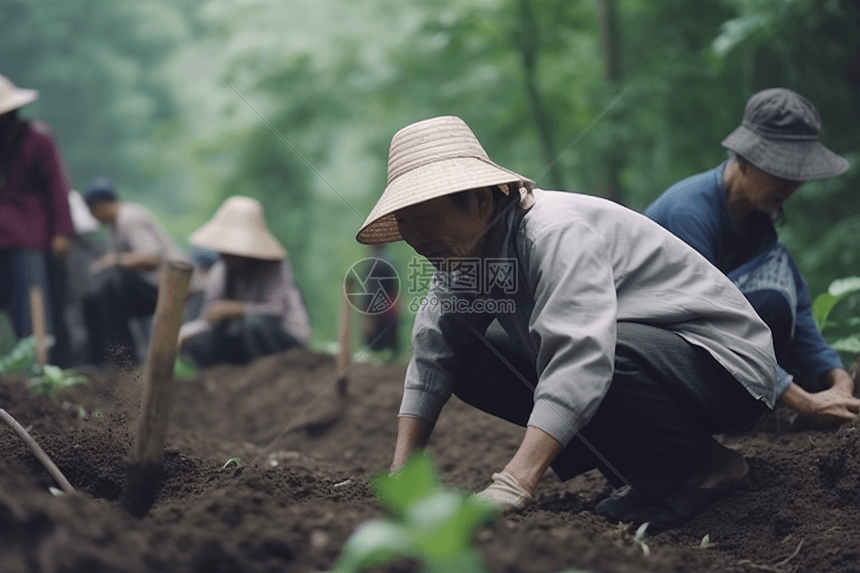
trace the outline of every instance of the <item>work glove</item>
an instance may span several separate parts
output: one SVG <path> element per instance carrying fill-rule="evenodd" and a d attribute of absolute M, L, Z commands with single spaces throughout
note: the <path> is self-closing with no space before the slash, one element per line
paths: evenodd
<path fill-rule="evenodd" d="M 530 503 L 534 498 L 531 494 L 522 488 L 513 476 L 505 471 L 499 473 L 494 473 L 492 477 L 493 483 L 484 490 L 476 494 L 475 498 L 493 507 L 500 512 L 510 509 L 519 509 L 524 507 Z"/>

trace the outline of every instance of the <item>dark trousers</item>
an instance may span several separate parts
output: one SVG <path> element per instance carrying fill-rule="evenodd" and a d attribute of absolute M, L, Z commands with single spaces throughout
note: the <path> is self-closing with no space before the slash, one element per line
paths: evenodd
<path fill-rule="evenodd" d="M 157 288 L 142 279 L 137 273 L 113 267 L 103 273 L 103 281 L 96 292 L 85 297 L 83 304 L 83 313 L 89 336 L 90 348 L 90 361 L 94 364 L 104 364 L 110 362 L 121 365 L 136 363 L 136 353 L 134 339 L 129 326 L 129 318 L 151 316 L 155 310 L 158 292 Z"/>
<path fill-rule="evenodd" d="M 555 459 L 551 466 L 561 480 L 566 480 L 596 467 L 616 487 L 628 483 L 646 498 L 656 498 L 706 463 L 713 444 L 712 434 L 740 429 L 750 424 L 768 408 L 755 399 L 706 351 L 691 345 L 679 336 L 664 329 L 641 324 L 620 322 L 618 326 L 614 375 L 607 393 L 592 419 Z M 522 426 L 527 424 L 533 405 L 533 387 L 538 383 L 534 364 L 519 354 L 510 339 L 499 329 L 488 332 L 487 339 L 514 369 L 509 368 L 487 345 L 479 341 L 468 353 L 468 362 L 455 380 L 454 394 L 464 401 L 484 411 Z"/>
<path fill-rule="evenodd" d="M 51 260 L 49 255 L 41 251 L 24 248 L 0 249 L 0 308 L 7 308 L 17 337 L 24 338 L 33 335 L 32 315 L 29 292 L 32 285 L 41 287 L 47 332 L 55 337 L 55 342 L 50 351 L 50 363 L 65 366 L 68 360 L 67 337 L 59 303 L 61 293 L 57 290 L 62 287 L 62 276 L 58 276 L 58 272 L 62 271 L 62 263 Z"/>
<path fill-rule="evenodd" d="M 283 351 L 299 345 L 298 341 L 283 329 L 280 317 L 263 315 L 247 315 L 241 318 L 226 322 L 194 337 L 186 344 L 184 352 L 198 367 L 206 367 L 221 363 L 245 364 L 263 356 Z"/>
<path fill-rule="evenodd" d="M 22 248 L 0 249 L 0 307 L 8 308 L 17 338 L 25 338 L 33 334 L 29 293 L 31 286 L 39 286 L 43 293 L 47 322 L 46 327 L 52 332 L 52 314 L 50 304 L 47 254 L 40 251 Z"/>

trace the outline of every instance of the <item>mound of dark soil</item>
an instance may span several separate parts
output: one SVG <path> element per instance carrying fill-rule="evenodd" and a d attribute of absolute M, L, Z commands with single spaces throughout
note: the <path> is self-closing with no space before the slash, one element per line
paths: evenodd
<path fill-rule="evenodd" d="M 0 572 L 38 572 L 315 572 L 330 569 L 348 535 L 361 523 L 382 513 L 367 484 L 367 477 L 389 464 L 396 432 L 396 417 L 404 373 L 402 368 L 357 365 L 350 370 L 347 397 L 338 394 L 334 358 L 294 349 L 243 368 L 224 366 L 203 371 L 196 379 L 176 382 L 162 484 L 155 506 L 143 520 L 126 515 L 118 501 L 125 480 L 126 456 L 134 441 L 140 398 L 140 379 L 131 374 L 93 375 L 89 384 L 71 388 L 55 398 L 31 397 L 24 379 L 0 378 L 0 405 L 29 430 L 80 493 L 56 498 L 47 491 L 54 482 L 25 445 L 6 426 L 0 426 Z M 724 442 L 746 454 L 752 468 L 750 482 L 678 530 L 647 535 L 648 557 L 632 540 L 632 535 L 591 512 L 610 488 L 599 474 L 590 473 L 563 484 L 549 474 L 536 493 L 537 504 L 503 518 L 476 536 L 492 572 L 551 573 L 573 567 L 603 572 L 837 572 L 860 571 L 860 430 L 857 423 L 837 429 L 819 428 L 793 419 L 784 411 L 776 411 L 745 436 L 724 436 Z M 485 487 L 516 451 L 523 431 L 452 399 L 440 418 L 431 444 L 445 483 L 473 491 Z M 414 564 L 403 562 L 377 570 L 416 571 Z M 222 467 L 234 456 L 244 461 L 239 468 Z M 711 545 L 699 547 L 706 533 Z"/>

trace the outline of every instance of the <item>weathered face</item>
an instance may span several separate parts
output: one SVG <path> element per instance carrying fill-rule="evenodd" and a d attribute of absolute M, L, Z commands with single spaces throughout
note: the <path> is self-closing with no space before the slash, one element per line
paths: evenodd
<path fill-rule="evenodd" d="M 419 254 L 429 259 L 446 259 L 449 263 L 456 259 L 482 256 L 487 237 L 485 231 L 492 221 L 493 207 L 491 189 L 486 188 L 469 191 L 467 209 L 462 209 L 451 200 L 449 196 L 443 196 L 401 209 L 395 213 L 399 231 L 404 240 Z"/>
<path fill-rule="evenodd" d="M 100 222 L 104 224 L 109 224 L 112 220 L 112 216 L 111 203 L 102 201 L 89 206 L 89 208 L 94 218 L 95 218 Z"/>
<path fill-rule="evenodd" d="M 746 162 L 746 168 L 741 170 L 743 179 L 741 188 L 748 203 L 755 209 L 771 215 L 777 214 L 785 201 L 801 186 L 803 182 L 783 179 L 769 174 Z"/>

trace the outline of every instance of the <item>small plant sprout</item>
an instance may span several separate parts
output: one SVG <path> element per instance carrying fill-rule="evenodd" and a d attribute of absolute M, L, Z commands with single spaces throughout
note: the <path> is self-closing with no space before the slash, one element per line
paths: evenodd
<path fill-rule="evenodd" d="M 52 486 L 51 485 L 48 489 L 51 494 L 56 497 L 60 497 L 66 494 L 62 491 L 62 490 Z"/>
<path fill-rule="evenodd" d="M 400 558 L 413 558 L 419 562 L 423 573 L 486 573 L 486 568 L 482 556 L 471 544 L 473 533 L 498 513 L 494 509 L 470 496 L 442 488 L 432 462 L 424 455 L 416 455 L 396 474 L 378 476 L 372 479 L 371 484 L 381 505 L 391 514 L 390 518 L 372 520 L 361 525 L 347 541 L 334 569 L 334 573 L 354 573 Z"/>
<path fill-rule="evenodd" d="M 646 522 L 640 525 L 635 534 L 634 538 L 634 542 L 638 544 L 646 556 L 650 554 L 650 549 L 644 541 L 644 537 L 647 529 L 651 522 Z"/>
<path fill-rule="evenodd" d="M 64 370 L 56 366 L 48 365 L 41 366 L 42 374 L 30 380 L 30 386 L 32 394 L 53 397 L 63 390 L 72 386 L 80 384 L 87 383 L 87 379 L 71 370 Z"/>
<path fill-rule="evenodd" d="M 23 339 L 19 342 L 9 355 L 0 358 L 0 373 L 21 374 L 30 377 L 29 383 L 32 395 L 53 397 L 66 388 L 87 382 L 86 378 L 77 374 L 72 370 L 65 370 L 53 365 L 40 365 L 36 359 L 36 346 L 35 337 L 31 336 Z M 53 337 L 48 336 L 47 341 L 48 346 L 53 345 Z"/>
<path fill-rule="evenodd" d="M 709 534 L 706 534 L 702 539 L 700 545 L 701 548 L 706 549 L 710 546 L 710 541 Z"/>
<path fill-rule="evenodd" d="M 222 466 L 222 469 L 225 469 L 233 467 L 240 467 L 243 463 L 240 457 L 233 457 L 228 459 L 226 463 Z"/>

